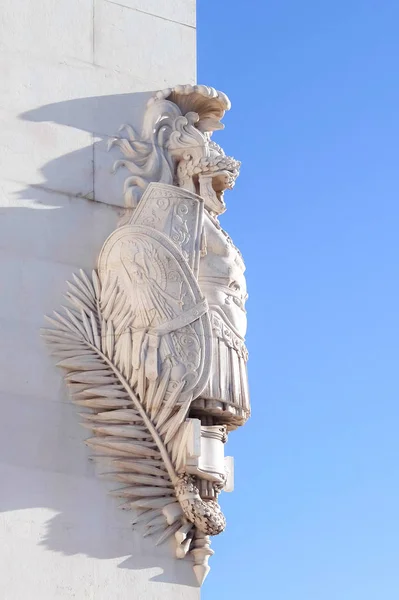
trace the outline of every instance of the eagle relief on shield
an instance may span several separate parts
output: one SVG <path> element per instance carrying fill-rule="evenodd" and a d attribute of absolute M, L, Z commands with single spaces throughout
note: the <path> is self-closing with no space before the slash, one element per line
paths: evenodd
<path fill-rule="evenodd" d="M 157 545 L 173 535 L 176 545 L 176 558 L 190 556 L 200 585 L 209 571 L 210 537 L 225 529 L 225 519 L 218 502 L 219 492 L 233 488 L 233 460 L 223 454 L 228 432 L 245 423 L 250 413 L 246 369 L 247 353 L 244 341 L 246 328 L 244 264 L 240 253 L 217 220 L 225 209 L 224 191 L 233 187 L 240 165 L 211 140 L 212 131 L 222 128 L 220 120 L 230 105 L 226 96 L 210 87 L 187 85 L 157 92 L 148 102 L 141 135 L 125 125 L 126 136 L 113 139 L 110 145 L 120 148 L 124 157 L 114 164 L 131 172 L 125 182 L 125 214 L 119 227 L 105 240 L 96 268 L 90 276 L 82 271 L 68 283 L 70 307 L 48 319 L 52 327 L 42 332 L 65 375 L 74 403 L 80 406 L 84 426 L 93 434 L 86 442 L 97 461 L 106 461 L 110 478 L 122 485 L 111 493 L 123 500 L 122 508 L 134 511 L 134 522 L 145 529 L 145 535 L 154 534 Z"/>

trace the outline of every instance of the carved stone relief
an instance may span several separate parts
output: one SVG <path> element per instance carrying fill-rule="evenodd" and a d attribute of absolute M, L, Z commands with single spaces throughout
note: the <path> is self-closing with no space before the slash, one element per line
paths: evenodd
<path fill-rule="evenodd" d="M 180 86 L 158 92 L 148 103 L 141 135 L 124 125 L 128 137 L 115 137 L 110 144 L 121 149 L 124 158 L 117 161 L 114 168 L 127 168 L 130 173 L 125 182 L 126 213 L 121 224 L 104 243 L 96 268 L 89 277 L 82 271 L 68 283 L 69 307 L 47 319 L 52 327 L 42 331 L 63 371 L 74 402 L 80 407 L 84 426 L 93 434 L 87 441 L 96 461 L 107 464 L 107 476 L 123 485 L 112 493 L 123 500 L 122 509 L 135 511 L 134 523 L 145 529 L 144 535 L 154 534 L 157 545 L 173 535 L 178 559 L 191 555 L 200 585 L 209 571 L 210 537 L 224 531 L 225 519 L 218 502 L 220 491 L 233 489 L 233 460 L 223 454 L 228 432 L 245 423 L 250 414 L 246 367 L 247 355 L 244 339 L 246 328 L 245 300 L 247 296 L 242 256 L 218 222 L 218 215 L 225 211 L 224 191 L 233 187 L 240 165 L 211 140 L 212 132 L 223 127 L 219 121 L 230 105 L 226 95 L 205 86 Z"/>

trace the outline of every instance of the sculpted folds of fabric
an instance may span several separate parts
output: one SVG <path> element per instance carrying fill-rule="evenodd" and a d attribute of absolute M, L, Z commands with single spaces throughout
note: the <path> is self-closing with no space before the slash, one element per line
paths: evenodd
<path fill-rule="evenodd" d="M 113 168 L 124 168 L 128 174 L 124 190 L 126 209 L 119 227 L 107 238 L 98 258 L 97 268 L 89 275 L 81 271 L 67 285 L 70 306 L 48 318 L 51 328 L 42 330 L 63 371 L 74 402 L 80 407 L 83 424 L 92 434 L 86 442 L 98 463 L 106 464 L 108 477 L 122 485 L 111 493 L 122 499 L 122 509 L 134 511 L 134 522 L 159 544 L 173 535 L 178 559 L 191 556 L 200 585 L 209 571 L 210 536 L 219 534 L 226 525 L 219 503 L 220 491 L 233 489 L 233 460 L 223 455 L 228 433 L 245 423 L 250 413 L 246 366 L 248 356 L 245 344 L 246 320 L 245 303 L 247 295 L 242 256 L 222 227 L 217 218 L 225 211 L 224 191 L 233 187 L 240 165 L 211 140 L 212 132 L 223 127 L 220 121 L 230 104 L 225 94 L 205 86 L 179 86 L 156 93 L 149 101 L 140 135 L 127 125 L 120 130 L 127 135 L 113 138 L 110 145 L 123 153 Z"/>

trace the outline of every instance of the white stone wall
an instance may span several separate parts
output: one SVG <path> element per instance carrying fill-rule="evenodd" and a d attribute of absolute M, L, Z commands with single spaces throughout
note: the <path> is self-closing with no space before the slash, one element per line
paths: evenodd
<path fill-rule="evenodd" d="M 113 158 L 106 150 L 107 136 L 114 134 L 122 123 L 138 124 L 149 91 L 195 80 L 195 0 L 2 0 L 0 10 L 0 373 L 0 599 L 5 600 L 48 600 L 68 598 L 104 600 L 199 599 L 190 562 L 174 560 L 169 546 L 158 547 L 131 530 L 129 514 L 117 510 L 117 502 L 106 495 L 107 483 L 96 478 L 83 441 L 87 436 L 80 426 L 76 408 L 70 404 L 60 375 L 39 336 L 44 314 L 61 305 L 66 281 L 77 268 L 92 269 L 102 243 L 114 227 L 122 204 L 122 177 L 109 174 Z"/>

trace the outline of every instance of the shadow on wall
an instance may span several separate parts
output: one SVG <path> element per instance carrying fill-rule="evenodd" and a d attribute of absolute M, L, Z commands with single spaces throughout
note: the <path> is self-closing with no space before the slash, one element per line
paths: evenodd
<path fill-rule="evenodd" d="M 39 168 L 45 179 L 44 184 L 28 186 L 18 192 L 10 206 L 21 210 L 0 209 L 3 245 L 14 244 L 6 258 L 11 262 L 14 248 L 20 273 L 9 283 L 6 318 L 10 323 L 10 337 L 15 327 L 26 330 L 26 341 L 16 341 L 3 365 L 6 385 L 4 396 L 12 414 L 0 437 L 0 451 L 9 481 L 0 495 L 0 511 L 4 512 L 36 508 L 39 522 L 43 516 L 47 529 L 45 539 L 37 533 L 37 542 L 49 550 L 69 555 L 81 554 L 100 559 L 123 559 L 118 567 L 133 570 L 153 569 L 147 574 L 150 580 L 196 586 L 194 575 L 189 561 L 175 561 L 172 546 L 156 548 L 153 538 L 144 539 L 131 529 L 132 513 L 117 510 L 118 502 L 107 495 L 107 482 L 96 477 L 83 441 L 87 436 L 79 424 L 78 412 L 70 402 L 59 373 L 39 337 L 39 328 L 43 323 L 43 313 L 49 313 L 62 302 L 56 302 L 65 291 L 65 280 L 76 268 L 93 266 L 97 254 L 107 235 L 115 226 L 118 208 L 110 210 L 99 203 L 93 203 L 96 177 L 95 145 L 106 145 L 107 137 L 114 135 L 122 124 L 130 123 L 139 131 L 146 102 L 152 92 L 75 99 L 38 108 L 20 115 L 21 120 L 40 123 L 50 122 L 87 132 L 88 145 L 58 157 Z M 20 379 L 14 401 L 11 387 L 7 390 L 7 379 Z M 112 156 L 108 155 L 102 175 L 111 179 Z M 31 315 L 25 316 L 21 297 L 30 297 Z M 22 512 L 9 521 L 11 527 L 25 519 Z M 69 129 L 57 128 L 57 136 L 68 135 Z M 32 527 L 32 515 L 27 515 L 24 527 Z M 153 568 L 162 569 L 162 573 L 154 575 Z M 63 144 L 54 144 L 54 153 Z M 57 208 L 59 210 L 30 210 L 35 209 Z M 24 353 L 27 358 L 22 365 Z"/>
<path fill-rule="evenodd" d="M 77 146 L 77 150 L 64 154 L 40 167 L 40 171 L 45 179 L 44 183 L 30 186 L 18 194 L 19 200 L 42 202 L 43 196 L 42 189 L 88 199 L 118 205 L 122 205 L 122 188 L 116 186 L 123 181 L 120 177 L 113 186 L 115 179 L 111 178 L 112 157 L 107 156 L 107 146 L 108 138 L 117 135 L 121 125 L 130 124 L 139 132 L 141 131 L 144 112 L 147 100 L 154 93 L 150 91 L 131 94 L 125 94 L 74 99 L 63 102 L 51 104 L 28 111 L 20 115 L 20 120 L 39 123 L 53 123 L 75 129 L 86 133 L 79 136 L 68 134 L 68 130 L 57 129 L 54 140 L 54 149 L 56 150 L 58 143 L 57 137 L 66 132 L 65 139 L 60 142 L 60 146 Z M 112 198 L 104 197 L 102 184 L 110 188 Z M 40 145 L 46 145 L 46 139 L 40 139 Z M 84 146 L 86 140 L 88 145 Z"/>
<path fill-rule="evenodd" d="M 27 121 L 40 122 L 52 122 L 99 135 L 114 135 L 123 123 L 141 124 L 146 102 L 155 91 L 131 93 L 108 96 L 89 97 L 77 99 L 46 105 L 21 114 L 20 118 Z"/>

